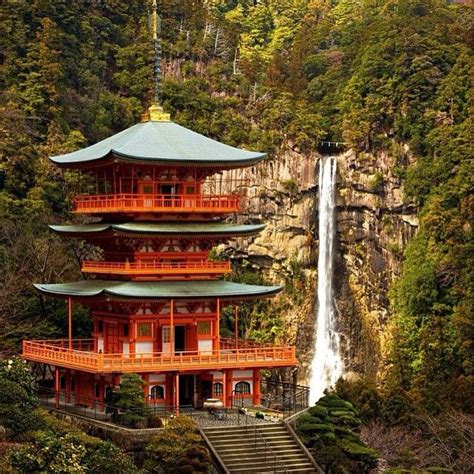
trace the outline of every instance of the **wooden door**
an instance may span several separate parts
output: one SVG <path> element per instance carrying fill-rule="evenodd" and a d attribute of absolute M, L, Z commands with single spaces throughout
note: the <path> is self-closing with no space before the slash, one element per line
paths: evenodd
<path fill-rule="evenodd" d="M 119 341 L 118 326 L 117 324 L 110 323 L 106 323 L 106 342 L 105 353 L 119 353 L 120 351 Z"/>

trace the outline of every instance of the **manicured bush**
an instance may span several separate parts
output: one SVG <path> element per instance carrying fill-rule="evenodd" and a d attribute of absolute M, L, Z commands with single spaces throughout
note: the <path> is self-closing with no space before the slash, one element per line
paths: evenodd
<path fill-rule="evenodd" d="M 120 389 L 117 394 L 116 405 L 120 410 L 118 420 L 121 424 L 137 428 L 141 428 L 146 426 L 146 420 L 148 416 L 148 409 L 145 398 L 144 389 L 145 382 L 143 380 L 139 375 L 131 373 L 123 375 L 121 380 Z"/>
<path fill-rule="evenodd" d="M 312 452 L 317 462 L 328 472 L 359 472 L 374 468 L 377 464 L 378 455 L 376 451 L 367 447 L 360 439 L 358 432 L 361 422 L 353 405 L 334 394 L 330 394 L 321 398 L 316 405 L 300 416 L 296 421 L 296 430 L 304 443 Z"/>

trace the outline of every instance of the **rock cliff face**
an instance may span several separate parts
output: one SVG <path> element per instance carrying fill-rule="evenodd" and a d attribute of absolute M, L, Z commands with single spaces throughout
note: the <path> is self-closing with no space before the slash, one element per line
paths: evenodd
<path fill-rule="evenodd" d="M 415 207 L 404 203 L 402 183 L 391 171 L 394 167 L 393 158 L 386 154 L 374 155 L 357 155 L 351 151 L 338 154 L 337 219 L 335 288 L 337 312 L 346 370 L 363 373 L 375 378 L 383 358 L 390 312 L 388 305 L 388 290 L 391 282 L 399 274 L 403 249 L 416 230 L 418 224 Z M 247 213 L 238 219 L 245 221 L 263 221 L 268 225 L 260 235 L 248 239 L 232 242 L 226 250 L 236 263 L 246 261 L 269 281 L 284 283 L 298 276 L 301 282 L 296 293 L 279 296 L 285 299 L 283 305 L 279 305 L 285 328 L 284 341 L 297 344 L 300 362 L 296 377 L 299 383 L 308 383 L 315 334 L 318 239 L 318 189 L 319 155 L 302 155 L 293 151 L 288 151 L 255 167 L 234 174 L 233 178 L 248 179 Z"/>

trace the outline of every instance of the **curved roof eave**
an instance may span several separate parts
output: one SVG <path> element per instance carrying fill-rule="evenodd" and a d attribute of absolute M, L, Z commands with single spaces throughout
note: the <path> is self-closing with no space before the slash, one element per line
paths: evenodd
<path fill-rule="evenodd" d="M 244 224 L 238 225 L 234 224 L 210 223 L 199 224 L 189 223 L 180 223 L 176 224 L 162 223 L 146 223 L 132 222 L 134 223 L 116 224 L 89 224 L 60 226 L 50 225 L 49 228 L 55 232 L 60 234 L 79 237 L 104 233 L 113 232 L 124 234 L 142 234 L 160 236 L 185 235 L 196 236 L 202 235 L 209 236 L 244 236 L 257 234 L 265 228 L 265 224 Z"/>
<path fill-rule="evenodd" d="M 183 127 L 170 121 L 160 122 L 154 122 L 150 121 L 137 124 L 86 148 L 62 155 L 50 157 L 51 161 L 60 167 L 75 168 L 89 168 L 99 166 L 106 160 L 113 158 L 120 160 L 168 165 L 217 166 L 226 168 L 250 166 L 265 158 L 266 154 L 238 148 L 222 143 Z"/>
<path fill-rule="evenodd" d="M 57 284 L 34 284 L 35 288 L 43 294 L 61 298 L 68 298 L 87 299 L 105 296 L 115 298 L 149 300 L 156 299 L 193 299 L 220 298 L 227 299 L 268 297 L 274 295 L 282 290 L 282 286 L 266 286 L 250 285 L 221 280 L 207 281 L 171 281 L 149 282 L 124 282 L 100 280 L 84 280 L 76 282 Z"/>
<path fill-rule="evenodd" d="M 146 164 L 182 166 L 210 167 L 229 168 L 249 167 L 258 163 L 264 159 L 267 155 L 263 153 L 250 158 L 235 160 L 211 160 L 207 161 L 203 160 L 180 160 L 172 158 L 139 157 L 124 154 L 111 149 L 108 153 L 101 157 L 79 162 L 71 162 L 59 161 L 55 159 L 57 157 L 50 157 L 50 160 L 56 165 L 60 167 L 69 169 L 95 167 L 99 166 L 110 160 L 110 155 L 124 162 L 140 162 Z"/>

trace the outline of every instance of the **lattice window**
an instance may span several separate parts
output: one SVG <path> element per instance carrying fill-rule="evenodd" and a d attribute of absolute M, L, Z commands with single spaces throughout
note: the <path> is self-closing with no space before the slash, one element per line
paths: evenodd
<path fill-rule="evenodd" d="M 152 335 L 151 324 L 149 323 L 139 323 L 138 326 L 138 336 L 141 337 L 148 337 Z"/>
<path fill-rule="evenodd" d="M 238 382 L 235 387 L 235 391 L 236 393 L 245 394 L 250 394 L 251 392 L 251 387 L 250 383 L 245 381 L 240 381 L 242 382 Z"/>
<path fill-rule="evenodd" d="M 215 396 L 222 396 L 223 394 L 223 384 L 219 382 L 217 382 L 213 384 L 214 397 Z"/>
<path fill-rule="evenodd" d="M 170 327 L 163 327 L 162 330 L 162 341 L 164 344 L 169 343 L 170 343 L 171 339 L 170 336 Z"/>
<path fill-rule="evenodd" d="M 198 322 L 198 334 L 201 335 L 207 335 L 211 334 L 211 322 L 209 321 L 202 321 Z"/>

